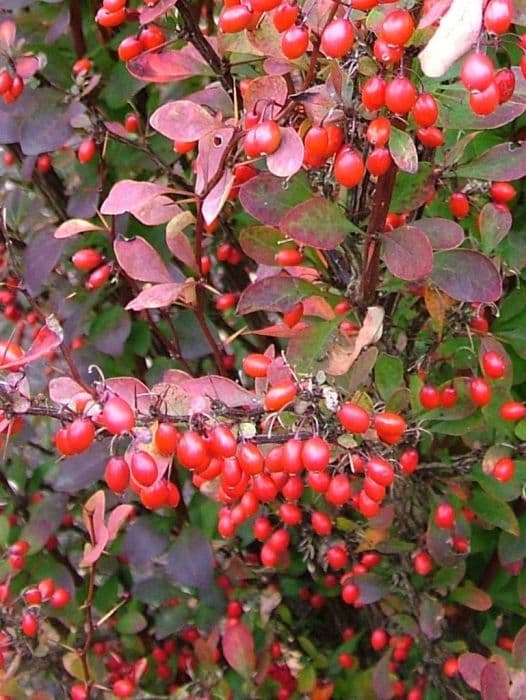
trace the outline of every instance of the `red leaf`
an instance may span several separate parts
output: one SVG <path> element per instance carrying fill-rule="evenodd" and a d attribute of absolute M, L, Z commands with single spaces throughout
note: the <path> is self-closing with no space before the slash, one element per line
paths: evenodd
<path fill-rule="evenodd" d="M 134 299 L 129 302 L 125 308 L 128 310 L 141 311 L 139 310 L 162 308 L 169 306 L 175 303 L 180 296 L 187 283 L 186 282 L 180 283 L 170 282 L 172 283 L 159 284 L 142 290 Z"/>
<path fill-rule="evenodd" d="M 202 205 L 202 214 L 207 225 L 211 224 L 218 216 L 227 200 L 233 185 L 235 178 L 231 170 L 226 170 L 218 182 L 206 196 Z"/>
<path fill-rule="evenodd" d="M 130 133 L 126 131 L 122 123 L 114 121 L 104 121 L 104 125 L 109 133 L 113 134 L 121 138 L 130 139 Z"/>
<path fill-rule="evenodd" d="M 267 166 L 269 171 L 276 176 L 283 178 L 290 177 L 298 172 L 301 168 L 303 164 L 304 154 L 304 145 L 302 140 L 293 127 L 281 127 L 281 141 L 277 150 L 267 157 Z"/>
<path fill-rule="evenodd" d="M 457 168 L 456 173 L 458 177 L 474 178 L 483 180 L 500 181 L 511 181 L 520 179 L 526 175 L 526 141 L 518 143 L 502 143 L 491 148 L 476 159 Z"/>
<path fill-rule="evenodd" d="M 156 4 L 151 7 L 143 7 L 140 11 L 140 24 L 144 25 L 153 22 L 164 14 L 177 3 L 177 0 L 159 0 Z"/>
<path fill-rule="evenodd" d="M 10 368 L 24 366 L 42 358 L 46 356 L 57 348 L 63 342 L 63 333 L 61 328 L 55 318 L 51 316 L 47 320 L 48 325 L 41 327 L 29 348 L 22 358 L 10 363 L 2 363 L 2 370 L 12 369 Z"/>
<path fill-rule="evenodd" d="M 171 188 L 166 187 L 150 182 L 140 182 L 132 180 L 121 180 L 113 186 L 101 207 L 102 214 L 116 215 L 128 212 L 135 216 L 138 220 L 147 225 L 155 225 L 167 222 L 182 210 L 173 201 L 164 195 L 172 192 Z"/>
<path fill-rule="evenodd" d="M 60 239 L 68 238 L 88 231 L 103 230 L 101 227 L 88 221 L 81 219 L 71 219 L 64 222 L 55 230 L 54 237 Z"/>
<path fill-rule="evenodd" d="M 109 390 L 110 395 L 118 396 L 128 403 L 132 408 L 136 408 L 143 412 L 147 412 L 153 401 L 150 391 L 146 385 L 137 379 L 130 377 L 114 377 L 106 380 L 105 385 Z"/>
<path fill-rule="evenodd" d="M 77 394 L 83 390 L 80 384 L 68 377 L 64 376 L 62 377 L 58 377 L 51 379 L 48 386 L 49 396 L 53 402 L 66 404 Z"/>
<path fill-rule="evenodd" d="M 171 253 L 193 271 L 198 272 L 193 248 L 183 231 L 188 226 L 195 224 L 195 218 L 190 211 L 183 211 L 171 220 L 166 227 L 166 243 Z"/>
<path fill-rule="evenodd" d="M 505 662 L 503 659 L 495 657 L 495 660 L 489 661 L 484 667 L 482 671 L 480 680 L 481 684 L 481 696 L 482 700 L 509 700 L 510 682 L 509 673 Z"/>
<path fill-rule="evenodd" d="M 218 127 L 218 122 L 205 108 L 188 100 L 179 100 L 166 103 L 156 110 L 150 118 L 150 124 L 157 131 L 168 138 L 184 141 L 197 141 Z"/>
<path fill-rule="evenodd" d="M 292 338 L 302 334 L 311 324 L 301 321 L 291 328 L 285 324 L 277 324 L 265 327 L 261 329 L 246 331 L 246 334 L 252 334 L 280 338 Z"/>
<path fill-rule="evenodd" d="M 391 674 L 389 669 L 390 663 L 390 652 L 384 654 L 373 670 L 372 675 L 372 680 L 375 696 L 378 700 L 391 700 L 394 693 L 394 678 Z"/>
<path fill-rule="evenodd" d="M 183 80 L 196 75 L 212 75 L 211 70 L 194 47 L 189 44 L 179 50 L 166 50 L 160 53 L 154 52 L 143 53 L 126 64 L 128 70 L 132 76 L 140 80 L 151 83 L 171 83 Z"/>
<path fill-rule="evenodd" d="M 251 408 L 257 407 L 259 403 L 253 392 L 245 389 L 230 379 L 214 375 L 210 375 L 197 378 L 193 378 L 179 382 L 178 387 L 181 389 L 191 398 L 197 397 L 202 399 L 204 397 L 212 401 L 218 401 L 229 407 L 236 407 L 245 406 Z"/>
<path fill-rule="evenodd" d="M 111 513 L 108 519 L 107 526 L 108 538 L 108 542 L 113 541 L 116 537 L 120 528 L 128 518 L 135 510 L 133 505 L 125 504 L 120 504 Z"/>
<path fill-rule="evenodd" d="M 483 248 L 486 252 L 490 252 L 506 237 L 510 230 L 513 222 L 512 214 L 508 209 L 500 207 L 490 202 L 483 207 L 479 215 L 478 219 Z"/>
<path fill-rule="evenodd" d="M 413 222 L 413 225 L 425 232 L 433 248 L 444 250 L 456 248 L 462 244 L 465 238 L 463 228 L 457 223 L 448 219 L 437 217 L 432 218 L 424 218 Z"/>
<path fill-rule="evenodd" d="M 145 282 L 168 283 L 172 283 L 172 278 L 169 272 L 157 251 L 144 239 L 138 236 L 131 239 L 124 239 L 120 238 L 114 241 L 114 251 L 119 265 L 130 278 Z"/>
<path fill-rule="evenodd" d="M 234 625 L 226 627 L 222 637 L 222 646 L 223 654 L 227 662 L 234 670 L 245 678 L 249 678 L 254 671 L 256 662 L 254 647 L 254 642 L 252 633 L 241 621 Z"/>
<path fill-rule="evenodd" d="M 517 633 L 515 636 L 512 649 L 512 654 L 517 666 L 524 668 L 526 665 L 526 625 L 524 625 Z"/>
<path fill-rule="evenodd" d="M 314 295 L 303 300 L 304 314 L 305 317 L 313 316 L 321 318 L 325 320 L 331 320 L 335 318 L 336 314 L 330 305 L 323 297 Z"/>
<path fill-rule="evenodd" d="M 248 111 L 261 110 L 264 103 L 268 101 L 268 114 L 267 118 L 273 119 L 285 105 L 287 100 L 288 90 L 286 80 L 280 76 L 265 75 L 252 80 L 243 99 L 244 108 Z"/>
<path fill-rule="evenodd" d="M 252 216 L 263 223 L 272 226 L 278 225 L 283 216 L 292 208 L 301 202 L 309 199 L 312 195 L 304 174 L 293 177 L 291 181 L 285 183 L 277 177 L 267 172 L 254 177 L 240 187 L 239 197 L 242 207 Z"/>
<path fill-rule="evenodd" d="M 39 62 L 38 58 L 32 55 L 22 56 L 16 60 L 16 73 L 23 79 L 27 80 L 33 76 L 39 69 Z"/>
<path fill-rule="evenodd" d="M 308 245 L 326 250 L 333 249 L 341 243 L 353 227 L 339 206 L 321 197 L 315 197 L 297 205 L 283 216 L 280 223 L 280 229 L 283 234 L 300 244 Z"/>
<path fill-rule="evenodd" d="M 488 660 L 480 654 L 468 652 L 460 655 L 459 660 L 459 669 L 463 679 L 469 687 L 477 691 L 480 691 L 481 674 L 488 662 Z"/>
<path fill-rule="evenodd" d="M 395 276 L 403 280 L 412 281 L 421 279 L 430 273 L 433 267 L 433 253 L 431 245 L 425 233 L 421 230 L 413 226 L 404 226 L 390 232 L 383 236 L 383 259 L 389 271 Z"/>
<path fill-rule="evenodd" d="M 105 508 L 105 491 L 99 490 L 92 495 L 85 504 L 83 508 L 83 518 L 91 543 L 85 545 L 84 555 L 79 565 L 83 567 L 93 565 L 100 557 L 108 541 L 108 532 L 104 522 Z"/>
<path fill-rule="evenodd" d="M 16 23 L 9 19 L 5 19 L 4 21 L 0 23 L 0 48 L 4 53 L 10 54 L 10 49 L 14 43 L 16 38 Z"/>
<path fill-rule="evenodd" d="M 196 175 L 195 192 L 199 195 L 205 194 L 208 190 L 210 182 L 215 179 L 220 170 L 224 169 L 224 160 L 233 138 L 235 130 L 231 127 L 217 128 L 203 136 L 199 142 L 198 155 L 196 159 Z"/>
<path fill-rule="evenodd" d="M 440 252 L 434 255 L 434 264 L 431 279 L 436 285 L 454 299 L 469 302 L 491 302 L 496 301 L 502 296 L 502 282 L 500 276 L 491 260 L 477 251 L 459 249 Z"/>
<path fill-rule="evenodd" d="M 422 14 L 418 27 L 420 30 L 431 26 L 438 22 L 448 9 L 451 4 L 452 0 L 438 0 L 434 3 L 431 3 L 428 10 Z"/>

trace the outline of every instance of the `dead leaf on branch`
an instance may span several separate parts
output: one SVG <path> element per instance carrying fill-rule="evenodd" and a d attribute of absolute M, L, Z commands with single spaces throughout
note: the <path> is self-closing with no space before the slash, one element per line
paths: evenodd
<path fill-rule="evenodd" d="M 356 337 L 341 342 L 337 340 L 330 349 L 328 355 L 328 364 L 325 370 L 328 375 L 335 376 L 340 376 L 346 374 L 358 357 L 363 349 L 378 342 L 382 336 L 383 330 L 384 308 L 376 306 L 374 307 L 369 307 L 362 325 Z"/>

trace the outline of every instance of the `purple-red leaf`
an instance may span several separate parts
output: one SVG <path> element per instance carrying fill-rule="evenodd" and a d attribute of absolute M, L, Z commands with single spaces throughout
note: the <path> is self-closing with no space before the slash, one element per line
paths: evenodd
<path fill-rule="evenodd" d="M 218 121 L 203 107 L 188 100 L 179 100 L 166 103 L 157 109 L 150 118 L 150 124 L 157 131 L 168 138 L 183 141 L 197 141 L 218 127 Z"/>
<path fill-rule="evenodd" d="M 3 52 L 10 53 L 10 49 L 14 43 L 16 38 L 16 24 L 10 19 L 6 19 L 0 23 L 0 48 Z"/>
<path fill-rule="evenodd" d="M 287 182 L 269 173 L 262 173 L 242 185 L 239 194 L 239 199 L 242 206 L 251 216 L 265 224 L 272 226 L 276 226 L 287 212 L 299 203 L 309 199 L 312 195 L 304 174 L 299 174 Z"/>
<path fill-rule="evenodd" d="M 468 652 L 461 654 L 458 660 L 460 673 L 468 686 L 473 689 L 480 692 L 481 686 L 481 675 L 483 670 L 488 663 L 487 659 L 481 655 L 476 653 Z"/>
<path fill-rule="evenodd" d="M 177 215 L 167 224 L 166 231 L 166 244 L 171 253 L 179 260 L 195 272 L 197 272 L 195 256 L 193 248 L 183 230 L 188 226 L 195 224 L 195 218 L 191 212 L 187 211 L 183 211 Z"/>
<path fill-rule="evenodd" d="M 130 180 L 121 180 L 113 186 L 101 207 L 102 214 L 115 215 L 129 212 L 135 216 L 138 220 L 147 225 L 154 225 L 165 223 L 175 216 L 181 209 L 165 195 L 172 192 L 171 188 L 159 185 L 155 183 Z"/>
<path fill-rule="evenodd" d="M 490 302 L 497 301 L 502 295 L 502 282 L 500 276 L 491 260 L 477 251 L 457 249 L 436 253 L 434 257 L 434 264 L 431 276 L 432 281 L 441 289 L 454 299 L 467 302 Z"/>
<path fill-rule="evenodd" d="M 234 135 L 234 129 L 231 127 L 216 128 L 202 137 L 199 142 L 198 154 L 196 160 L 196 173 L 195 192 L 200 195 L 208 192 L 209 185 L 223 169 L 226 156 Z"/>
<path fill-rule="evenodd" d="M 145 282 L 166 283 L 172 282 L 172 278 L 169 272 L 157 251 L 143 238 L 138 236 L 130 239 L 117 239 L 114 243 L 114 250 L 117 261 L 120 266 L 129 277 L 133 279 Z"/>
<path fill-rule="evenodd" d="M 246 111 L 259 111 L 264 103 L 268 103 L 268 114 L 267 118 L 273 119 L 285 105 L 287 100 L 288 90 L 286 80 L 281 76 L 265 75 L 252 80 L 243 99 L 243 104 Z"/>
<path fill-rule="evenodd" d="M 218 216 L 227 200 L 234 183 L 234 176 L 231 170 L 225 170 L 220 179 L 206 196 L 202 205 L 202 213 L 206 224 L 210 225 Z"/>
<path fill-rule="evenodd" d="M 324 198 L 315 197 L 297 205 L 281 218 L 280 229 L 283 234 L 300 244 L 311 246 L 326 250 L 333 249 L 341 243 L 353 228 L 343 211 L 338 205 Z"/>
<path fill-rule="evenodd" d="M 250 285 L 242 292 L 238 304 L 237 310 L 239 314 L 245 314 L 260 310 L 279 312 L 284 313 L 290 311 L 293 306 L 304 298 L 315 294 L 320 290 L 312 284 L 298 278 L 285 275 L 279 275 L 265 278 Z"/>
<path fill-rule="evenodd" d="M 104 521 L 105 509 L 105 494 L 103 490 L 99 490 L 92 495 L 84 505 L 82 513 L 85 526 L 91 543 L 85 544 L 84 555 L 79 564 L 82 567 L 92 566 L 100 557 L 108 541 L 108 531 Z"/>
<path fill-rule="evenodd" d="M 183 529 L 175 540 L 167 555 L 166 571 L 170 578 L 179 585 L 193 587 L 203 590 L 208 588 L 211 584 L 214 576 L 214 555 L 209 541 L 198 528 L 189 526 Z"/>
<path fill-rule="evenodd" d="M 375 574 L 365 574 L 361 575 L 353 576 L 353 581 L 358 587 L 360 592 L 357 603 L 363 605 L 368 605 L 377 602 L 383 598 L 388 589 L 386 581 Z"/>
<path fill-rule="evenodd" d="M 509 700 L 510 682 L 509 672 L 503 659 L 495 657 L 494 660 L 489 661 L 483 668 L 480 679 L 481 687 L 481 700 Z"/>
<path fill-rule="evenodd" d="M 512 654 L 517 666 L 522 668 L 526 668 L 526 625 L 524 625 L 517 633 L 515 636 L 512 649 Z"/>
<path fill-rule="evenodd" d="M 231 408 L 238 407 L 253 407 L 257 406 L 259 402 L 254 393 L 242 387 L 238 384 L 230 379 L 214 375 L 192 378 L 181 381 L 178 386 L 190 399 L 197 398 L 203 398 L 213 401 L 217 401 Z"/>
<path fill-rule="evenodd" d="M 389 271 L 398 278 L 409 281 L 421 279 L 430 273 L 433 267 L 433 254 L 431 245 L 425 233 L 417 227 L 408 225 L 393 230 L 382 237 L 383 245 L 383 259 Z"/>
<path fill-rule="evenodd" d="M 64 222 L 55 230 L 54 237 L 60 239 L 68 238 L 85 232 L 97 230 L 103 230 L 101 227 L 88 221 L 81 219 L 71 219 Z"/>
<path fill-rule="evenodd" d="M 439 217 L 432 218 L 423 218 L 412 223 L 426 233 L 433 249 L 440 250 L 446 250 L 455 248 L 461 245 L 465 238 L 463 229 L 458 223 L 451 220 Z"/>
<path fill-rule="evenodd" d="M 267 166 L 269 171 L 273 174 L 279 177 L 286 178 L 290 177 L 297 173 L 301 168 L 304 160 L 304 145 L 302 140 L 296 131 L 293 127 L 281 127 L 281 141 L 277 150 L 267 157 Z"/>
<path fill-rule="evenodd" d="M 8 370 L 14 367 L 21 367 L 31 363 L 44 357 L 56 349 L 62 343 L 63 337 L 63 331 L 54 317 L 48 317 L 47 321 L 47 325 L 40 328 L 27 352 L 20 358 L 15 361 L 2 363 L 2 370 Z"/>
<path fill-rule="evenodd" d="M 384 654 L 373 670 L 372 675 L 372 681 L 375 697 L 379 700 L 391 700 L 394 694 L 394 678 L 391 674 L 390 670 L 391 656 L 389 652 Z"/>
<path fill-rule="evenodd" d="M 127 68 L 131 75 L 139 80 L 151 83 L 171 83 L 187 79 L 196 75 L 211 75 L 212 71 L 192 45 L 188 44 L 180 50 L 166 50 L 160 53 L 156 52 L 146 52 L 126 63 Z"/>
<path fill-rule="evenodd" d="M 177 0 L 158 0 L 158 2 L 150 7 L 147 6 L 140 9 L 140 23 L 143 25 L 153 22 L 164 14 L 177 3 Z"/>
<path fill-rule="evenodd" d="M 476 587 L 468 581 L 461 587 L 456 588 L 451 594 L 451 598 L 462 605 L 471 609 L 484 612 L 488 610 L 492 607 L 493 603 L 491 596 L 481 589 Z"/>
<path fill-rule="evenodd" d="M 226 627 L 223 633 L 222 640 L 222 646 L 223 654 L 228 664 L 238 673 L 245 678 L 249 678 L 255 669 L 256 660 L 255 655 L 253 635 L 249 628 L 245 626 L 242 622 L 237 622 L 236 624 Z"/>
<path fill-rule="evenodd" d="M 164 308 L 173 304 L 179 299 L 183 290 L 187 284 L 186 282 L 181 283 L 169 282 L 171 283 L 158 284 L 142 290 L 134 299 L 129 302 L 125 308 L 128 310 L 138 311 L 148 309 Z"/>
<path fill-rule="evenodd" d="M 493 251 L 498 244 L 506 237 L 510 230 L 513 222 L 513 218 L 511 213 L 507 208 L 496 205 L 490 202 L 485 205 L 481 211 L 478 219 L 483 248 L 487 252 Z"/>
<path fill-rule="evenodd" d="M 511 181 L 520 179 L 526 175 L 526 141 L 518 143 L 511 142 L 499 144 L 491 148 L 479 157 L 469 163 L 459 166 L 456 170 L 456 176 L 461 177 L 495 181 Z"/>

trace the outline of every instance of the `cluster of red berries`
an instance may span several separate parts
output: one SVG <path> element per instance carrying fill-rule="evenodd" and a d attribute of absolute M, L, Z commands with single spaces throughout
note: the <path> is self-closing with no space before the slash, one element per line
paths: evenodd
<path fill-rule="evenodd" d="M 82 248 L 75 253 L 72 257 L 72 263 L 77 270 L 90 273 L 85 282 L 85 287 L 89 292 L 101 288 L 109 279 L 113 270 L 113 266 L 112 262 L 106 260 L 100 252 L 94 248 Z"/>
<path fill-rule="evenodd" d="M 6 105 L 16 101 L 24 91 L 24 82 L 21 76 L 17 74 L 13 74 L 7 69 L 0 70 L 0 93 Z"/>

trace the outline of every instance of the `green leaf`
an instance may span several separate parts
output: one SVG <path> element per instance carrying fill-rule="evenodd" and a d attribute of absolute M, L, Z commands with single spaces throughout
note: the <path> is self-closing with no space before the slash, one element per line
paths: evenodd
<path fill-rule="evenodd" d="M 256 219 L 267 225 L 275 226 L 279 224 L 283 216 L 293 207 L 311 197 L 312 195 L 306 176 L 301 173 L 286 181 L 267 172 L 254 177 L 240 187 L 239 199 L 243 209 Z"/>
<path fill-rule="evenodd" d="M 283 235 L 279 229 L 270 226 L 258 225 L 254 225 L 242 229 L 239 235 L 239 244 L 243 251 L 258 264 L 271 265 L 275 265 L 275 255 L 280 249 L 279 241 L 283 241 Z"/>
<path fill-rule="evenodd" d="M 119 617 L 117 624 L 117 631 L 122 634 L 136 634 L 146 628 L 148 624 L 146 618 L 140 613 L 136 611 L 130 611 Z"/>
<path fill-rule="evenodd" d="M 473 585 L 471 582 L 467 581 L 465 585 L 456 589 L 450 593 L 450 599 L 471 609 L 483 612 L 489 610 L 492 606 L 493 602 L 491 597 L 489 594 Z"/>
<path fill-rule="evenodd" d="M 404 369 L 402 359 L 383 353 L 378 358 L 375 367 L 375 383 L 381 398 L 387 402 L 395 390 L 402 386 L 404 377 Z"/>
<path fill-rule="evenodd" d="M 418 173 L 418 155 L 414 141 L 411 135 L 392 126 L 389 144 L 389 150 L 394 161 L 401 171 L 413 174 Z"/>
<path fill-rule="evenodd" d="M 284 313 L 290 311 L 295 304 L 303 299 L 320 293 L 320 288 L 306 281 L 295 277 L 279 275 L 262 279 L 248 286 L 242 293 L 238 303 L 237 312 L 242 315 L 260 310 Z"/>
<path fill-rule="evenodd" d="M 487 523 L 519 537 L 520 532 L 519 523 L 513 511 L 509 505 L 490 494 L 480 491 L 476 491 L 473 495 L 469 503 L 470 508 L 483 520 Z"/>
<path fill-rule="evenodd" d="M 186 605 L 181 604 L 175 607 L 163 607 L 158 613 L 155 618 L 155 635 L 157 639 L 163 639 L 180 631 L 188 622 L 190 618 L 190 612 Z"/>
<path fill-rule="evenodd" d="M 413 211 L 426 203 L 435 189 L 433 171 L 433 167 L 430 163 L 424 162 L 419 165 L 418 172 L 414 174 L 403 172 L 401 171 L 397 173 L 394 192 L 390 207 L 390 211 L 401 214 L 408 211 Z"/>
<path fill-rule="evenodd" d="M 327 360 L 327 352 L 329 348 L 333 343 L 341 320 L 337 319 L 333 321 L 313 323 L 308 327 L 298 336 L 290 339 L 287 352 L 288 359 L 298 372 L 303 373 L 316 373 L 316 371 L 325 367 L 324 361 Z"/>

